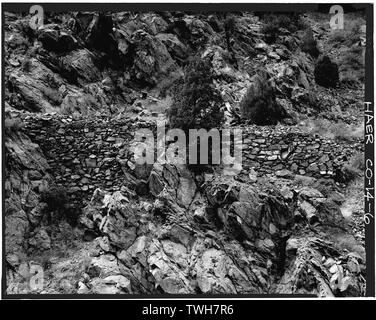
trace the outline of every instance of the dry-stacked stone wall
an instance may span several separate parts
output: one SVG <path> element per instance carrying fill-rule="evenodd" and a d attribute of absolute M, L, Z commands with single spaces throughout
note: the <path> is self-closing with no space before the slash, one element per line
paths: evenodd
<path fill-rule="evenodd" d="M 132 133 L 139 128 L 148 127 L 148 124 L 141 120 L 136 122 L 129 119 L 110 119 L 101 117 L 86 119 L 74 120 L 70 117 L 53 115 L 53 117 L 46 116 L 42 117 L 27 116 L 23 120 L 26 132 L 33 142 L 38 143 L 46 157 L 57 185 L 63 185 L 71 194 L 85 194 L 89 196 L 97 187 L 110 191 L 116 191 L 126 184 L 125 180 L 130 178 L 127 172 L 133 169 L 133 163 L 129 161 L 131 159 L 131 155 L 127 147 L 133 139 Z"/>
<path fill-rule="evenodd" d="M 109 191 L 119 190 L 131 178 L 128 173 L 133 171 L 135 167 L 129 147 L 133 139 L 135 131 L 140 128 L 155 128 L 155 124 L 139 119 L 117 119 L 101 117 L 74 119 L 68 116 L 56 115 L 22 115 L 20 115 L 24 124 L 24 130 L 34 142 L 38 143 L 45 155 L 51 168 L 51 173 L 57 184 L 65 187 L 73 194 L 90 196 L 95 189 L 99 187 Z M 334 177 L 338 168 L 357 150 L 362 150 L 363 146 L 361 142 L 352 144 L 335 142 L 302 132 L 296 128 L 283 126 L 269 127 L 250 126 L 243 129 L 243 173 L 248 173 L 251 168 L 260 176 L 273 173 L 286 169 L 297 174 L 328 178 Z"/>
<path fill-rule="evenodd" d="M 276 172 L 285 169 L 297 174 L 328 178 L 334 177 L 337 169 L 341 167 L 354 153 L 363 149 L 363 145 L 360 141 L 355 143 L 339 142 L 329 139 L 322 138 L 317 135 L 301 132 L 298 128 L 281 126 L 271 127 L 253 127 L 243 128 L 243 167 L 246 172 L 251 167 L 260 175 Z"/>

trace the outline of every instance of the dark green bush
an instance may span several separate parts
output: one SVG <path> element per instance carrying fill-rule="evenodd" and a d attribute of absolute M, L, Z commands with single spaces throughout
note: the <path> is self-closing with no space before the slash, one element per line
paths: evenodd
<path fill-rule="evenodd" d="M 41 193 L 40 200 L 48 205 L 48 208 L 52 211 L 58 210 L 66 206 L 67 203 L 69 202 L 67 192 L 64 188 L 60 187 L 53 187 Z"/>
<path fill-rule="evenodd" d="M 234 16 L 227 16 L 224 25 L 226 39 L 227 49 L 230 54 L 230 59 L 231 64 L 234 64 L 237 68 L 237 62 L 235 56 L 235 54 L 232 47 L 231 37 L 232 37 L 235 30 L 236 24 L 236 22 Z"/>
<path fill-rule="evenodd" d="M 49 189 L 42 192 L 40 196 L 40 201 L 47 204 L 46 212 L 47 210 L 47 218 L 49 223 L 53 223 L 58 221 L 64 219 L 74 226 L 77 222 L 77 219 L 79 215 L 79 210 L 72 204 L 67 191 L 65 188 L 56 186 L 54 186 Z"/>
<path fill-rule="evenodd" d="M 362 152 L 358 152 L 351 156 L 347 163 L 342 166 L 342 168 L 337 169 L 336 176 L 336 181 L 347 184 L 353 181 L 362 176 L 362 174 L 365 168 L 364 161 L 364 155 Z"/>
<path fill-rule="evenodd" d="M 347 184 L 353 181 L 357 178 L 360 177 L 360 171 L 350 165 L 344 165 L 341 169 L 337 169 L 336 176 L 336 181 L 341 183 L 345 183 Z"/>
<path fill-rule="evenodd" d="M 342 45 L 350 47 L 360 41 L 361 31 L 361 26 L 366 22 L 361 19 L 355 19 L 353 20 L 349 19 L 345 19 L 344 29 L 337 30 L 333 30 L 329 35 L 328 42 L 330 44 L 334 47 L 338 47 Z"/>
<path fill-rule="evenodd" d="M 358 46 L 353 46 L 339 57 L 339 61 L 340 81 L 343 83 L 351 85 L 364 83 L 364 67 L 363 48 Z"/>
<path fill-rule="evenodd" d="M 288 16 L 284 15 L 267 15 L 264 20 L 264 24 L 261 30 L 261 32 L 265 35 L 265 39 L 267 43 L 274 43 L 280 31 L 280 28 L 284 28 L 287 29 L 291 23 L 291 21 Z"/>
<path fill-rule="evenodd" d="M 223 29 L 223 25 L 219 20 L 217 15 L 215 14 L 208 16 L 208 22 L 211 27 L 212 27 L 215 32 L 221 32 Z"/>
<path fill-rule="evenodd" d="M 332 62 L 328 56 L 321 56 L 323 57 L 319 58 L 316 64 L 314 71 L 315 80 L 317 84 L 327 88 L 332 87 L 336 87 L 336 86 L 339 81 L 339 76 L 338 67 L 336 63 Z"/>
<path fill-rule="evenodd" d="M 297 30 L 307 28 L 304 22 L 298 14 L 269 14 L 263 17 L 263 26 L 260 32 L 264 33 L 266 42 L 269 43 L 274 43 L 276 40 L 280 32 L 280 29 L 283 28 L 291 32 L 295 32 Z"/>
<path fill-rule="evenodd" d="M 32 64 L 31 63 L 30 57 L 26 56 L 23 60 L 21 66 L 21 70 L 27 73 L 30 72 Z"/>
<path fill-rule="evenodd" d="M 278 121 L 286 117 L 286 112 L 277 105 L 274 87 L 269 82 L 265 73 L 260 74 L 255 76 L 252 85 L 248 88 L 246 93 L 240 103 L 240 110 L 243 118 L 249 119 L 253 123 L 259 125 L 273 125 L 278 123 Z"/>
<path fill-rule="evenodd" d="M 308 128 L 311 134 L 316 134 L 328 139 L 345 142 L 352 143 L 356 141 L 360 141 L 364 135 L 364 130 L 362 126 L 354 124 L 347 124 L 340 120 L 336 123 L 334 123 L 329 120 L 320 117 L 315 119 L 311 119 L 305 123 L 305 127 Z"/>
<path fill-rule="evenodd" d="M 173 92 L 173 102 L 167 114 L 171 128 L 179 128 L 187 131 L 188 129 L 201 128 L 208 130 L 212 128 L 220 127 L 224 120 L 224 103 L 219 91 L 215 87 L 213 82 L 214 78 L 211 61 L 207 58 L 194 57 L 185 69 L 185 77 L 176 83 Z"/>
<path fill-rule="evenodd" d="M 311 108 L 317 111 L 323 111 L 325 110 L 325 106 L 322 102 L 319 95 L 314 91 L 312 89 L 312 91 L 308 93 L 308 96 L 307 105 Z"/>
<path fill-rule="evenodd" d="M 5 132 L 7 134 L 15 133 L 22 129 L 24 126 L 24 124 L 21 119 L 17 118 L 12 118 L 14 119 L 8 118 L 6 118 L 4 122 Z"/>
<path fill-rule="evenodd" d="M 311 55 L 312 57 L 316 58 L 319 56 L 320 52 L 317 46 L 317 42 L 314 38 L 312 30 L 308 29 L 304 34 L 302 38 L 302 41 L 300 46 L 302 51 L 307 53 Z"/>
<path fill-rule="evenodd" d="M 362 172 L 365 170 L 365 166 L 364 153 L 362 152 L 356 152 L 349 160 L 349 164 L 353 167 Z"/>

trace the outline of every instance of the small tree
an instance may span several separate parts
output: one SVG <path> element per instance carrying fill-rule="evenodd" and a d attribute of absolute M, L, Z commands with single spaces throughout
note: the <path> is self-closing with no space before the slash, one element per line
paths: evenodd
<path fill-rule="evenodd" d="M 224 26 L 226 39 L 227 48 L 229 53 L 230 53 L 231 59 L 231 63 L 233 63 L 234 64 L 237 69 L 238 67 L 237 62 L 234 51 L 232 45 L 231 37 L 232 37 L 235 30 L 236 22 L 234 17 L 232 16 L 227 16 L 225 20 Z"/>
<path fill-rule="evenodd" d="M 291 20 L 288 16 L 283 14 L 277 15 L 273 14 L 269 14 L 264 17 L 264 23 L 261 30 L 265 37 L 265 41 L 270 44 L 275 42 L 277 38 L 280 33 L 280 28 L 283 28 L 288 30 L 291 26 Z"/>
<path fill-rule="evenodd" d="M 209 130 L 212 128 L 220 127 L 224 120 L 224 103 L 219 91 L 215 87 L 213 82 L 214 76 L 210 59 L 206 58 L 194 57 L 185 70 L 185 78 L 176 85 L 173 96 L 173 103 L 168 112 L 169 123 L 172 128 L 179 128 L 187 131 L 188 129 L 201 128 Z"/>
<path fill-rule="evenodd" d="M 43 202 L 47 204 L 49 210 L 54 211 L 63 209 L 69 203 L 68 196 L 66 190 L 62 187 L 56 187 L 54 186 L 49 189 L 41 193 L 41 197 L 40 198 L 41 202 Z"/>
<path fill-rule="evenodd" d="M 5 132 L 6 135 L 11 135 L 9 134 L 15 133 L 23 129 L 24 128 L 24 124 L 20 118 L 6 118 L 4 122 Z"/>
<path fill-rule="evenodd" d="M 294 32 L 298 30 L 303 30 L 306 28 L 306 24 L 299 14 L 295 13 L 291 14 L 285 13 L 279 13 L 277 14 L 270 14 L 264 15 L 263 20 L 263 25 L 261 31 L 265 37 L 265 41 L 270 44 L 275 42 L 281 32 L 281 28 L 288 30 L 290 32 Z"/>
<path fill-rule="evenodd" d="M 313 57 L 316 58 L 319 56 L 320 52 L 317 46 L 317 42 L 314 37 L 311 29 L 307 29 L 302 38 L 301 46 L 301 50 L 309 54 Z"/>
<path fill-rule="evenodd" d="M 64 187 L 52 186 L 51 188 L 42 192 L 40 196 L 40 201 L 47 204 L 47 219 L 49 224 L 55 223 L 62 219 L 64 219 L 72 225 L 76 225 L 78 216 L 79 214 L 78 209 L 74 206 L 72 204 L 67 191 Z"/>
<path fill-rule="evenodd" d="M 286 116 L 285 110 L 279 107 L 276 102 L 275 90 L 268 80 L 266 74 L 262 72 L 254 77 L 253 82 L 240 102 L 240 110 L 243 118 L 249 119 L 253 123 L 259 125 L 273 125 Z"/>
<path fill-rule="evenodd" d="M 336 63 L 332 62 L 328 56 L 321 56 L 323 57 L 319 58 L 316 64 L 314 71 L 315 80 L 317 84 L 322 86 L 325 87 L 336 87 L 337 84 L 339 80 L 339 74 L 338 67 Z"/>

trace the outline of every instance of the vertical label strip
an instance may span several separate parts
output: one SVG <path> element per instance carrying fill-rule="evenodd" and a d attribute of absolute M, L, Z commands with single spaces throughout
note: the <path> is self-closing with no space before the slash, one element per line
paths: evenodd
<path fill-rule="evenodd" d="M 366 83 L 365 90 L 365 104 L 364 121 L 365 137 L 364 141 L 365 145 L 365 154 L 364 193 L 365 209 L 364 214 L 366 250 L 366 263 L 367 267 L 366 284 L 366 296 L 375 296 L 375 232 L 374 213 L 375 209 L 374 202 L 374 121 L 374 80 L 373 43 L 373 4 L 369 4 L 366 9 L 367 16 L 366 35 L 367 38 L 366 43 L 365 68 Z"/>

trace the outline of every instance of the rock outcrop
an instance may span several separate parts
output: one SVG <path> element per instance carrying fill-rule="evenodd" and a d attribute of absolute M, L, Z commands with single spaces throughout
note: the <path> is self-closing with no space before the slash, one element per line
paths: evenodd
<path fill-rule="evenodd" d="M 98 282 L 106 281 L 109 275 L 118 278 L 119 287 L 124 280 L 130 286 L 122 292 L 183 294 L 194 293 L 214 294 L 223 293 L 273 293 L 310 294 L 325 296 L 360 294 L 365 288 L 360 276 L 364 260 L 359 253 L 346 253 L 328 239 L 323 240 L 314 235 L 330 228 L 345 235 L 346 226 L 343 217 L 334 209 L 324 214 L 318 203 L 327 203 L 327 199 L 317 190 L 307 187 L 291 191 L 292 197 L 269 191 L 260 192 L 260 186 L 254 187 L 221 178 L 208 181 L 203 193 L 191 191 L 193 201 L 184 202 L 179 197 L 179 186 L 174 181 L 171 171 L 178 173 L 182 170 L 169 166 L 164 173 L 155 171 L 157 181 L 151 181 L 150 189 L 155 190 L 156 186 L 161 189 L 152 204 L 138 203 L 118 192 L 111 195 L 97 189 L 90 204 L 85 208 L 82 222 L 88 230 L 94 230 L 99 236 L 96 240 L 102 254 L 92 258 L 89 269 L 99 265 L 98 275 L 85 282 L 87 292 L 98 292 Z M 117 270 L 107 271 L 113 263 Z"/>
<path fill-rule="evenodd" d="M 31 142 L 29 138 L 24 134 L 20 132 L 11 132 L 6 136 L 5 143 L 5 152 L 6 156 L 5 161 L 5 209 L 4 213 L 6 226 L 5 231 L 6 250 L 5 255 L 9 264 L 13 266 L 18 266 L 20 258 L 26 255 L 28 244 L 28 237 L 31 230 L 38 226 L 41 219 L 43 205 L 39 201 L 39 194 L 48 187 L 52 179 L 49 173 L 50 169 L 49 165 L 38 145 Z"/>
<path fill-rule="evenodd" d="M 101 188 L 111 192 L 120 190 L 125 181 L 130 179 L 130 184 L 134 190 L 137 178 L 147 180 L 151 170 L 147 170 L 146 175 L 141 173 L 142 167 L 136 165 L 130 146 L 134 139 L 133 134 L 138 129 L 155 129 L 154 121 L 136 121 L 123 117 L 116 119 L 103 116 L 75 119 L 69 116 L 49 115 L 38 116 L 14 112 L 13 119 L 18 119 L 24 123 L 24 131 L 30 139 L 39 145 L 48 161 L 57 184 L 62 185 L 78 196 L 90 196 L 96 188 Z M 247 126 L 242 128 L 242 169 L 239 176 L 247 178 L 251 169 L 259 177 L 272 174 L 282 177 L 289 174 L 285 170 L 290 171 L 290 176 L 295 174 L 335 179 L 341 168 L 356 151 L 362 151 L 363 147 L 360 142 L 348 143 L 313 136 L 293 127 L 279 126 L 275 127 Z M 160 187 L 150 191 L 157 197 Z M 178 181 L 182 179 L 178 175 L 174 178 Z M 154 180 L 154 172 L 149 179 Z M 134 176 L 131 180 L 129 174 Z"/>
<path fill-rule="evenodd" d="M 354 226 L 354 216 L 362 221 L 362 208 L 355 212 L 347 196 L 357 186 L 347 185 L 340 172 L 363 147 L 361 139 L 329 139 L 322 134 L 311 134 L 296 123 L 321 116 L 335 123 L 359 124 L 363 89 L 338 87 L 329 89 L 315 77 L 315 59 L 299 46 L 301 30 L 294 32 L 281 29 L 273 44 L 266 43 L 267 38 L 263 33 L 263 18 L 251 13 L 228 13 L 195 14 L 184 12 L 120 12 L 112 13 L 77 12 L 47 15 L 44 26 L 32 31 L 26 15 L 5 13 L 4 44 L 6 121 L 5 126 L 5 242 L 7 293 L 96 294 L 305 294 L 323 297 L 341 296 L 363 296 L 365 291 L 364 221 Z M 195 171 L 189 166 L 166 163 L 138 164 L 134 157 L 135 131 L 146 128 L 156 133 L 156 120 L 164 120 L 175 82 L 184 76 L 184 69 L 193 55 L 209 59 L 214 76 L 213 85 L 219 91 L 225 105 L 226 129 L 242 128 L 242 171 L 235 177 L 225 176 L 221 165 Z M 260 71 L 266 75 L 275 90 L 274 106 L 284 114 L 272 126 L 250 125 L 249 120 L 242 118 L 238 105 Z M 320 45 L 326 43 L 330 30 L 325 26 L 318 28 L 309 14 L 305 18 L 312 26 L 314 40 Z M 33 286 L 29 280 L 37 269 L 43 280 L 43 286 Z M 335 52 L 329 52 L 330 58 L 336 61 Z"/>

